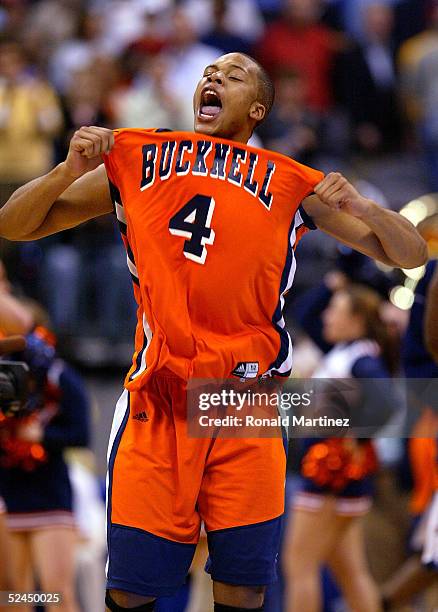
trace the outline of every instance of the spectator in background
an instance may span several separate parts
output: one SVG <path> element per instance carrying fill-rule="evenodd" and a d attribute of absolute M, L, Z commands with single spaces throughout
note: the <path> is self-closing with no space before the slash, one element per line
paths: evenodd
<path fill-rule="evenodd" d="M 25 22 L 27 5 L 26 0 L 3 0 L 0 9 L 0 31 L 9 37 L 17 38 L 21 36 L 23 32 Z"/>
<path fill-rule="evenodd" d="M 333 101 L 331 76 L 335 55 L 343 46 L 343 37 L 320 23 L 322 12 L 322 0 L 285 0 L 282 16 L 267 27 L 263 38 L 257 46 L 256 53 L 258 58 L 268 71 L 274 75 L 281 69 L 290 68 L 301 74 L 308 87 L 307 104 L 313 112 L 324 114 L 330 110 Z"/>
<path fill-rule="evenodd" d="M 229 28 L 227 22 L 227 8 L 230 4 L 225 0 L 213 0 L 213 13 L 212 26 L 201 39 L 203 43 L 220 49 L 225 53 L 237 52 L 248 53 L 250 48 L 248 40 L 238 35 L 232 33 Z"/>
<path fill-rule="evenodd" d="M 144 58 L 140 71 L 135 77 L 131 85 L 123 90 L 115 91 L 112 100 L 113 119 L 116 126 L 137 128 L 158 127 L 173 129 L 187 129 L 193 122 L 193 113 L 179 96 L 179 92 L 169 85 L 168 77 L 169 73 L 168 66 L 168 58 L 163 55 Z"/>
<path fill-rule="evenodd" d="M 21 184 L 45 173 L 53 164 L 53 140 L 62 128 L 62 116 L 56 94 L 46 82 L 29 74 L 29 66 L 23 49 L 18 43 L 11 40 L 2 40 L 0 44 L 0 205 L 4 203 L 12 192 Z"/>
<path fill-rule="evenodd" d="M 187 118 L 184 129 L 193 130 L 193 93 L 206 67 L 211 64 L 222 54 L 220 50 L 201 43 L 194 27 L 193 20 L 185 9 L 179 8 L 174 10 L 172 21 L 172 32 L 170 40 L 170 45 L 166 53 L 168 60 L 167 91 L 177 92 L 180 99 L 180 115 Z"/>
<path fill-rule="evenodd" d="M 398 57 L 398 64 L 400 76 L 400 96 L 405 117 L 411 124 L 414 134 L 423 148 L 430 188 L 438 192 L 438 153 L 437 118 L 436 109 L 437 95 L 435 82 L 438 51 L 438 0 L 431 0 L 426 29 L 404 42 L 400 49 Z"/>
<path fill-rule="evenodd" d="M 278 16 L 282 8 L 283 0 L 257 0 L 257 3 L 264 17 L 268 20 L 272 20 L 273 18 Z"/>
<path fill-rule="evenodd" d="M 64 159 L 69 143 L 74 131 L 83 125 L 105 125 L 109 123 L 109 117 L 106 111 L 107 102 L 104 98 L 111 86 L 113 77 L 110 65 L 98 63 L 93 66 L 89 65 L 74 70 L 71 75 L 71 81 L 64 94 L 60 99 L 65 128 L 62 134 L 62 138 L 58 140 L 59 158 Z"/>
<path fill-rule="evenodd" d="M 418 137 L 424 153 L 430 187 L 434 191 L 438 191 L 438 48 L 426 54 L 418 64 L 417 69 L 412 73 L 413 81 L 414 98 L 411 99 L 416 110 L 416 117 L 415 126 Z"/>
<path fill-rule="evenodd" d="M 88 399 L 81 379 L 63 362 L 56 357 L 50 333 L 42 328 L 36 328 L 26 339 L 25 351 L 13 355 L 13 359 L 25 361 L 29 366 L 31 374 L 31 392 L 26 405 L 26 412 L 21 415 L 3 419 L 0 441 L 0 489 L 5 500 L 8 512 L 7 517 L 11 552 L 9 560 L 14 591 L 29 592 L 35 589 L 34 572 L 37 576 L 42 591 L 62 594 L 63 601 L 59 608 L 64 612 L 74 612 L 78 610 L 74 594 L 74 557 L 76 536 L 72 511 L 72 491 L 63 452 L 66 447 L 87 445 L 89 440 L 88 419 Z M 28 606 L 24 606 L 20 610 L 29 610 Z"/>
<path fill-rule="evenodd" d="M 320 146 L 320 135 L 321 121 L 317 113 L 310 111 L 306 103 L 307 93 L 306 83 L 302 75 L 291 69 L 285 69 L 278 74 L 276 81 L 276 99 L 272 112 L 257 132 L 266 147 L 271 150 L 277 151 L 307 165 L 311 165 L 313 156 Z"/>
<path fill-rule="evenodd" d="M 398 107 L 395 62 L 395 49 L 392 37 L 394 22 L 393 10 L 387 2 L 372 2 L 363 7 L 363 37 L 360 43 L 355 45 L 339 57 L 336 84 L 339 95 L 339 100 L 348 113 L 353 130 L 353 143 L 363 152 L 374 152 L 398 149 L 400 145 L 401 124 Z"/>
<path fill-rule="evenodd" d="M 163 32 L 168 33 L 169 29 L 171 11 L 175 3 L 175 0 L 93 0 L 93 10 L 100 15 L 103 21 L 102 34 L 102 41 L 106 49 L 116 56 L 120 56 L 126 48 L 139 39 L 146 33 L 150 23 L 147 15 L 156 15 L 154 22 L 154 28 L 159 25 Z"/>
<path fill-rule="evenodd" d="M 145 61 L 159 53 L 166 47 L 169 41 L 169 27 L 167 23 L 164 27 L 163 14 L 168 15 L 167 11 L 160 8 L 160 5 L 154 5 L 149 8 L 145 7 L 145 12 L 143 17 L 144 29 L 140 37 L 135 40 L 126 48 L 122 57 L 122 61 L 128 69 L 131 75 L 135 78 L 137 70 L 141 72 Z"/>
<path fill-rule="evenodd" d="M 363 14 L 369 6 L 375 2 L 375 0 L 332 0 L 336 7 L 339 15 L 342 29 L 346 31 L 350 37 L 359 42 L 367 38 L 366 29 L 363 19 Z M 388 7 L 396 10 L 400 5 L 404 5 L 408 6 L 414 4 L 416 8 L 415 12 L 418 13 L 420 5 L 425 3 L 426 0 L 383 0 Z"/>
<path fill-rule="evenodd" d="M 260 11 L 255 0 L 212 0 L 208 2 L 204 0 L 183 0 L 183 6 L 193 20 L 194 26 L 204 42 L 227 52 L 238 51 L 247 52 L 251 43 L 259 39 L 263 33 L 264 22 Z"/>
<path fill-rule="evenodd" d="M 404 108 L 407 118 L 414 124 L 418 121 L 422 113 L 420 101 L 417 99 L 416 84 L 416 76 L 419 65 L 423 59 L 430 53 L 434 51 L 438 51 L 438 0 L 432 0 L 428 13 L 427 28 L 423 31 L 407 40 L 401 45 L 398 56 L 398 65 L 400 76 L 401 93 L 404 104 Z"/>
<path fill-rule="evenodd" d="M 26 12 L 26 19 L 23 28 L 26 33 L 24 42 L 27 50 L 33 57 L 37 59 L 40 66 L 45 68 L 48 64 L 52 53 L 63 41 L 74 37 L 77 27 L 77 22 L 81 12 L 81 0 L 41 0 L 28 6 Z"/>
<path fill-rule="evenodd" d="M 75 73 L 85 68 L 92 67 L 96 76 L 96 62 L 103 62 L 114 54 L 114 50 L 107 48 L 102 38 L 104 24 L 102 16 L 98 13 L 84 10 L 80 14 L 77 20 L 77 29 L 75 36 L 64 41 L 51 56 L 50 69 L 51 79 L 59 92 L 64 94 L 75 85 L 74 78 Z"/>

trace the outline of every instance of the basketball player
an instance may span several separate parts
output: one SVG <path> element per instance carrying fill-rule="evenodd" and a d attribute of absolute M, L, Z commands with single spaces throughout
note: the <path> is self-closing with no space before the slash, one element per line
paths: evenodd
<path fill-rule="evenodd" d="M 281 313 L 285 292 L 291 288 L 295 269 L 294 249 L 304 231 L 317 227 L 369 256 L 390 265 L 411 268 L 424 264 L 427 247 L 409 221 L 365 198 L 339 173 L 323 174 L 276 153 L 255 149 L 246 145 L 254 129 L 270 111 L 274 96 L 273 86 L 263 69 L 250 57 L 231 52 L 207 67 L 194 95 L 195 134 L 155 130 L 113 130 L 84 126 L 73 135 L 67 159 L 46 175 L 18 189 L 0 212 L 0 234 L 11 240 L 34 240 L 114 211 L 118 219 L 139 308 L 134 359 L 115 413 L 108 457 L 108 588 L 106 602 L 107 610 L 153 611 L 155 598 L 173 594 L 183 582 L 189 568 L 203 520 L 207 532 L 210 556 L 206 569 L 212 576 L 216 612 L 262 611 L 265 586 L 274 581 L 283 505 L 286 458 L 282 438 L 194 439 L 187 435 L 186 381 L 195 378 L 257 378 L 263 376 L 288 376 L 292 366 L 292 345 Z"/>

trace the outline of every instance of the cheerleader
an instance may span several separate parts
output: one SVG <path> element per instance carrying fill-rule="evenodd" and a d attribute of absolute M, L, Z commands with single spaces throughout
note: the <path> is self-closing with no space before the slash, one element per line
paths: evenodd
<path fill-rule="evenodd" d="M 65 448 L 73 446 L 85 446 L 88 442 L 88 401 L 81 379 L 62 361 L 57 359 L 50 333 L 42 328 L 37 328 L 25 338 L 27 342 L 24 352 L 12 356 L 16 360 L 26 361 L 30 368 L 32 390 L 26 406 L 26 412 L 23 416 L 3 417 L 0 439 L 0 491 L 5 501 L 7 509 L 6 520 L 10 538 L 9 566 L 13 591 L 24 592 L 35 590 L 36 584 L 44 592 L 61 593 L 63 602 L 56 609 L 65 612 L 78 612 L 74 594 L 74 558 L 76 534 L 72 511 L 72 490 L 63 453 Z M 31 608 L 24 606 L 16 610 L 27 611 Z"/>
<path fill-rule="evenodd" d="M 370 441 L 324 439 L 305 441 L 301 468 L 301 487 L 294 498 L 292 519 L 286 535 L 285 568 L 288 579 L 288 611 L 293 612 L 319 612 L 322 608 L 320 580 L 320 571 L 323 566 L 329 566 L 351 610 L 355 612 L 381 612 L 380 597 L 368 567 L 366 558 L 362 518 L 370 510 L 372 491 L 372 473 L 377 468 L 374 451 Z M 299 323 L 326 353 L 313 375 L 317 378 L 389 378 L 396 370 L 396 350 L 380 317 L 381 299 L 374 291 L 364 286 L 348 285 L 343 274 L 331 273 L 324 285 L 305 295 L 298 309 Z M 379 404 L 391 405 L 396 399 L 385 393 Z M 324 463 L 333 459 L 338 467 L 332 473 Z"/>

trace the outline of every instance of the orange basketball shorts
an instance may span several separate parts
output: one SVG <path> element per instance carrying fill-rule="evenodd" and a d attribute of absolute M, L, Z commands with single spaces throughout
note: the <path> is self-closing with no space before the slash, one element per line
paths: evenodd
<path fill-rule="evenodd" d="M 282 438 L 208 439 L 190 438 L 187 433 L 187 403 L 185 383 L 179 378 L 153 375 L 141 390 L 133 392 L 124 391 L 116 406 L 108 452 L 107 501 L 107 534 L 108 544 L 107 587 L 147 596 L 170 596 L 185 582 L 196 547 L 202 521 L 206 529 L 209 547 L 209 558 L 206 568 L 213 580 L 238 585 L 266 585 L 275 581 L 284 499 L 286 460 L 285 444 Z"/>

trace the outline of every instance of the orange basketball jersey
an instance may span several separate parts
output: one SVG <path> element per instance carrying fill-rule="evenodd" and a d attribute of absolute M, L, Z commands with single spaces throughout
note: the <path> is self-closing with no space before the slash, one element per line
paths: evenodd
<path fill-rule="evenodd" d="M 292 345 L 282 315 L 284 295 L 292 285 L 295 269 L 294 248 L 306 229 L 300 203 L 323 177 L 322 173 L 304 166 L 282 155 L 237 143 L 193 133 L 132 129 L 115 130 L 115 145 L 105 160 L 112 198 L 127 252 L 127 260 L 139 309 L 133 363 L 125 384 L 129 390 L 139 389 L 152 372 L 171 372 L 182 378 L 254 378 L 266 374 L 289 375 L 292 363 Z"/>

